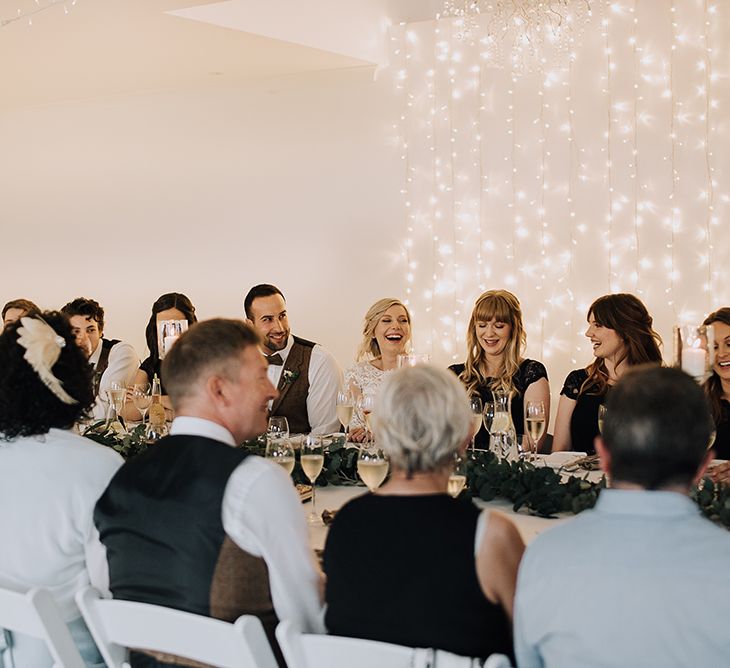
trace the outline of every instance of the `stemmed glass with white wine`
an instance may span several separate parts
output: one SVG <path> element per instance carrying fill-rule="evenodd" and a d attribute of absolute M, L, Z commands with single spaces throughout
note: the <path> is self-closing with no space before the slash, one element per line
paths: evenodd
<path fill-rule="evenodd" d="M 336 404 L 337 418 L 343 426 L 345 434 L 345 442 L 347 442 L 350 421 L 351 422 L 355 404 L 355 401 L 352 392 L 346 389 L 343 389 L 337 392 Z"/>
<path fill-rule="evenodd" d="M 523 450 L 529 450 L 528 454 L 528 458 L 537 453 L 537 446 L 545 431 L 546 423 L 546 414 L 544 402 L 540 400 L 536 401 L 532 400 L 525 401 L 525 432 L 528 437 L 527 441 L 523 440 Z"/>
<path fill-rule="evenodd" d="M 599 433 L 603 435 L 603 430 L 606 414 L 607 416 L 607 409 L 605 404 L 600 404 L 598 408 L 597 420 Z"/>
<path fill-rule="evenodd" d="M 475 448 L 475 438 L 482 425 L 483 419 L 483 403 L 481 397 L 478 395 L 472 395 L 470 398 L 470 407 L 472 415 L 472 427 L 471 448 L 473 452 Z"/>
<path fill-rule="evenodd" d="M 459 453 L 455 453 L 454 456 L 453 467 L 448 479 L 447 488 L 447 492 L 453 499 L 459 496 L 466 485 L 466 464 L 465 460 Z"/>
<path fill-rule="evenodd" d="M 283 467 L 290 476 L 292 472 L 295 464 L 295 458 L 294 451 L 289 439 L 289 430 L 287 418 L 280 416 L 275 416 L 270 418 L 266 438 L 266 450 L 265 454 L 266 458 Z"/>
<path fill-rule="evenodd" d="M 152 402 L 152 397 L 150 393 L 150 383 L 134 383 L 132 390 L 132 401 L 134 406 L 141 413 L 141 424 L 144 425 L 147 412 Z"/>
<path fill-rule="evenodd" d="M 374 440 L 373 431 L 375 399 L 372 395 L 363 395 L 360 400 L 360 408 L 365 423 L 366 431 L 366 441 L 370 442 Z"/>
<path fill-rule="evenodd" d="M 109 406 L 107 416 L 107 428 L 117 433 L 128 433 L 121 418 L 125 402 L 127 390 L 123 382 L 112 381 L 107 391 L 107 395 Z"/>
<path fill-rule="evenodd" d="M 387 456 L 384 451 L 371 442 L 362 444 L 358 455 L 357 470 L 360 477 L 371 492 L 374 492 L 382 483 L 387 475 L 389 468 L 389 461 Z"/>
<path fill-rule="evenodd" d="M 316 486 L 315 482 L 322 470 L 324 462 L 323 440 L 321 436 L 313 434 L 309 434 L 302 439 L 300 461 L 303 472 L 312 484 L 312 508 L 307 518 L 308 524 L 320 524 L 321 520 L 316 511 Z"/>

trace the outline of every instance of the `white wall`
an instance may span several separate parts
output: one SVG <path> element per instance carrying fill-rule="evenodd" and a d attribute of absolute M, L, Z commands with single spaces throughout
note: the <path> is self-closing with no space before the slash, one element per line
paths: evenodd
<path fill-rule="evenodd" d="M 187 91 L 62 104 L 0 113 L 0 219 L 2 226 L 1 302 L 23 295 L 44 307 L 58 307 L 79 294 L 97 299 L 107 309 L 107 334 L 133 342 L 142 357 L 145 353 L 143 331 L 153 300 L 166 291 L 182 291 L 191 297 L 201 317 L 241 317 L 243 294 L 256 282 L 273 282 L 286 294 L 294 332 L 325 344 L 344 366 L 352 360 L 364 311 L 377 297 L 402 294 L 403 272 L 397 263 L 402 224 L 399 195 L 400 161 L 391 138 L 395 99 L 387 77 L 373 83 L 371 68 L 256 81 L 241 90 Z"/>

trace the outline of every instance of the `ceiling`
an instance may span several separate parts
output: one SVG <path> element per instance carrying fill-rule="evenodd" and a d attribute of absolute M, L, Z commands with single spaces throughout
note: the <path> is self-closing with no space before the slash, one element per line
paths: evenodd
<path fill-rule="evenodd" d="M 209 0 L 75 0 L 38 0 L 40 6 L 53 5 L 31 17 L 31 25 L 27 17 L 0 27 L 0 109 L 45 105 L 64 101 L 132 94 L 142 91 L 234 85 L 254 77 L 268 77 L 342 68 L 367 67 L 385 64 L 384 47 L 388 22 L 428 16 L 434 5 L 431 0 L 229 0 L 220 3 Z M 0 0 L 0 21 L 5 22 L 18 14 L 32 12 L 38 5 L 35 0 Z"/>

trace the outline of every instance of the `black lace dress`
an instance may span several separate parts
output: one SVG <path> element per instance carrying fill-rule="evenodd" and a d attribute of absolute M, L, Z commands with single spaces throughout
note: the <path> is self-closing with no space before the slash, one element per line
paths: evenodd
<path fill-rule="evenodd" d="M 598 408 L 606 401 L 607 392 L 600 394 L 591 393 L 590 389 L 581 393 L 581 388 L 588 376 L 586 369 L 579 369 L 570 372 L 566 378 L 560 394 L 576 402 L 570 421 L 571 450 L 595 454 L 594 438 L 599 434 L 598 423 Z"/>
<path fill-rule="evenodd" d="M 540 361 L 525 359 L 521 363 L 513 379 L 514 384 L 517 394 L 512 397 L 511 406 L 511 413 L 516 432 L 519 436 L 524 433 L 524 394 L 528 387 L 542 378 L 548 378 L 546 368 Z M 487 449 L 489 445 L 489 434 L 482 425 L 475 439 L 475 447 Z M 489 402 L 493 400 L 492 392 L 489 388 L 487 383 L 477 387 L 483 403 Z M 465 364 L 454 364 L 448 368 L 458 376 L 464 371 Z"/>

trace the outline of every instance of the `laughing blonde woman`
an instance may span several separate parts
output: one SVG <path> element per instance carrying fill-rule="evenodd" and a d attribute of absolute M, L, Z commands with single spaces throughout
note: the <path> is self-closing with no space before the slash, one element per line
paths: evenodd
<path fill-rule="evenodd" d="M 345 372 L 345 387 L 351 391 L 357 402 L 365 398 L 374 399 L 383 380 L 389 372 L 396 368 L 398 355 L 406 352 L 411 336 L 411 319 L 407 308 L 400 300 L 393 298 L 384 298 L 375 302 L 365 314 L 362 340 L 356 356 L 356 363 Z M 350 439 L 357 442 L 364 440 L 366 433 L 362 410 L 355 410 L 350 426 Z"/>

